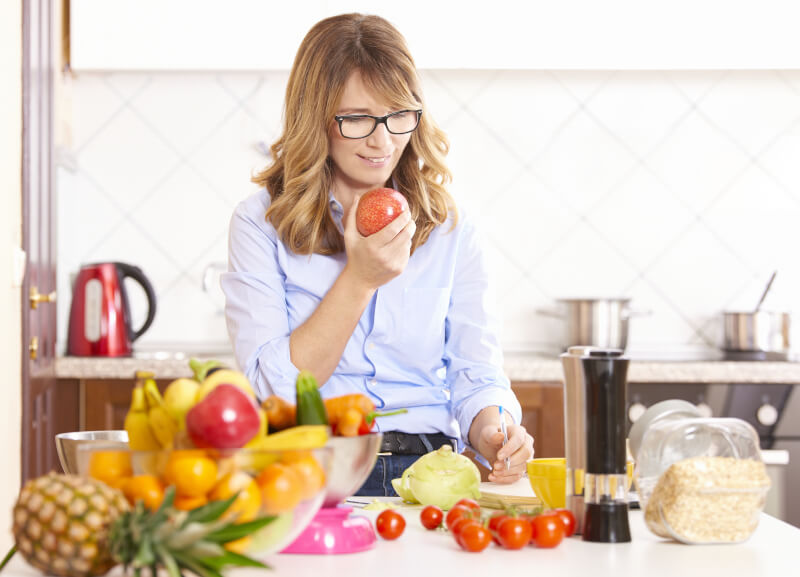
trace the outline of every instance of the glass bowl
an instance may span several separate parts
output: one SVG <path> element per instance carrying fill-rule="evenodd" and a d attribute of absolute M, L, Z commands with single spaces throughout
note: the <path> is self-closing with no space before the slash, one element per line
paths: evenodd
<path fill-rule="evenodd" d="M 174 485 L 176 490 L 174 508 L 189 510 L 213 501 L 227 499 L 238 492 L 239 496 L 227 513 L 236 514 L 241 523 L 262 516 L 274 516 L 273 521 L 252 535 L 228 545 L 234 551 L 259 559 L 281 550 L 296 539 L 312 520 L 324 501 L 334 452 L 327 447 L 300 451 L 269 451 L 250 449 L 196 449 L 149 451 L 135 451 L 119 447 L 119 443 L 86 442 L 77 446 L 77 467 L 74 473 L 95 478 L 121 490 L 131 504 L 141 498 L 149 509 L 156 509 L 160 504 L 167 486 Z"/>

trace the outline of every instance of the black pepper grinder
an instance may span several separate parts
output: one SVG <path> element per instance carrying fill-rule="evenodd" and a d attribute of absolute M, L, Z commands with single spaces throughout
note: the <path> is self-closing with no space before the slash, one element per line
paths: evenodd
<path fill-rule="evenodd" d="M 631 542 L 628 516 L 626 463 L 625 418 L 627 379 L 629 359 L 622 356 L 624 351 L 617 349 L 593 349 L 581 360 L 585 379 L 586 441 L 586 470 L 584 490 L 584 501 L 585 507 L 582 539 L 586 541 L 612 543 Z"/>

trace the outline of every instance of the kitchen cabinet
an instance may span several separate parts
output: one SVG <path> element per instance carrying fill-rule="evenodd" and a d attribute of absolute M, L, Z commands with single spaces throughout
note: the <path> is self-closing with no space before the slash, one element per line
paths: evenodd
<path fill-rule="evenodd" d="M 564 422 L 563 389 L 562 383 L 546 383 L 526 381 L 521 382 L 516 381 L 511 384 L 522 408 L 522 424 L 534 438 L 535 457 L 563 457 L 565 453 L 564 442 Z"/>
<path fill-rule="evenodd" d="M 131 400 L 131 394 L 135 384 L 135 379 L 86 379 L 80 381 L 81 399 L 82 399 L 80 416 L 81 430 L 119 430 L 124 428 L 124 422 Z M 157 380 L 158 388 L 163 392 L 170 380 Z"/>
<path fill-rule="evenodd" d="M 439 2 L 411 0 L 401 3 L 368 3 L 362 0 L 301 0 L 285 3 L 256 0 L 71 0 L 71 65 L 74 70 L 289 70 L 296 50 L 307 30 L 321 18 L 344 12 L 378 13 L 394 23 L 406 38 L 419 68 L 433 69 L 781 69 L 800 68 L 800 39 L 793 24 L 800 19 L 800 6 L 790 0 L 707 0 L 703 2 L 677 0 L 667 3 L 640 2 L 636 0 L 562 0 L 556 3 L 549 0 L 499 0 L 489 3 L 470 0 Z"/>

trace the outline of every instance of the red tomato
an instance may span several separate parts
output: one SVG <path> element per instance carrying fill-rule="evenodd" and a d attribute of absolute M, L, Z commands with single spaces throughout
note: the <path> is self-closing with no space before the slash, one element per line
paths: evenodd
<path fill-rule="evenodd" d="M 501 521 L 509 516 L 503 511 L 498 511 L 491 515 L 488 522 L 488 528 L 492 537 L 492 539 L 497 545 L 501 545 L 500 541 L 498 540 L 497 531 L 499 525 Z"/>
<path fill-rule="evenodd" d="M 429 505 L 424 507 L 420 514 L 420 519 L 422 524 L 426 529 L 431 530 L 438 528 L 441 524 L 443 519 L 443 511 L 438 507 L 433 505 Z"/>
<path fill-rule="evenodd" d="M 471 552 L 479 552 L 485 549 L 491 542 L 491 536 L 489 530 L 476 521 L 472 521 L 465 524 L 458 536 L 457 541 L 464 550 Z"/>
<path fill-rule="evenodd" d="M 474 516 L 474 512 L 469 508 L 463 505 L 456 505 L 449 510 L 445 518 L 445 526 L 449 529 L 447 530 L 452 530 L 452 526 L 455 521 L 462 517 L 468 517 L 472 518 Z"/>
<path fill-rule="evenodd" d="M 551 548 L 557 546 L 562 540 L 564 536 L 565 530 L 564 524 L 559 515 L 554 513 L 543 513 L 534 518 L 532 522 L 533 535 L 532 538 L 537 547 L 544 548 Z"/>
<path fill-rule="evenodd" d="M 404 517 L 396 511 L 391 509 L 386 509 L 379 514 L 376 520 L 376 528 L 378 533 L 383 539 L 390 540 L 398 538 L 404 531 L 406 523 Z"/>
<path fill-rule="evenodd" d="M 552 513 L 558 514 L 565 526 L 565 537 L 569 537 L 573 535 L 575 531 L 576 527 L 576 519 L 573 513 L 567 509 L 561 508 L 559 509 L 555 509 Z"/>
<path fill-rule="evenodd" d="M 507 549 L 519 549 L 528 544 L 531 539 L 532 533 L 532 527 L 530 522 L 526 519 L 519 517 L 506 517 L 499 523 L 497 533 L 497 538 L 500 545 Z"/>
<path fill-rule="evenodd" d="M 452 526 L 451 532 L 458 542 L 458 538 L 461 532 L 466 525 L 472 523 L 476 523 L 480 524 L 480 520 L 470 517 L 462 517 L 455 521 Z"/>
<path fill-rule="evenodd" d="M 480 513 L 480 506 L 478 502 L 472 499 L 467 498 L 463 498 L 456 502 L 454 506 L 465 506 L 479 513 Z"/>

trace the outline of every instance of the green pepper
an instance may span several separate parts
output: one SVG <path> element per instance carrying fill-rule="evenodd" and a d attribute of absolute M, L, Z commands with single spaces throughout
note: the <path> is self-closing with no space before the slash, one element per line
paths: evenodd
<path fill-rule="evenodd" d="M 312 373 L 306 370 L 302 370 L 298 375 L 296 382 L 296 421 L 297 425 L 329 425 L 327 414 L 324 403 L 320 394 L 317 382 Z"/>

